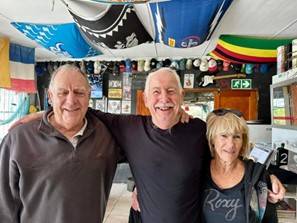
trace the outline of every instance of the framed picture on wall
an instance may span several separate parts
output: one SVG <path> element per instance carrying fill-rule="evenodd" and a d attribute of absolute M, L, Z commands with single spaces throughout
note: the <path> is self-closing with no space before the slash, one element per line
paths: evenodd
<path fill-rule="evenodd" d="M 125 72 L 123 74 L 123 86 L 131 86 L 132 84 L 132 80 L 131 73 Z"/>
<path fill-rule="evenodd" d="M 120 80 L 109 80 L 108 84 L 109 82 L 108 87 L 111 88 L 121 88 L 122 86 L 122 81 Z"/>
<path fill-rule="evenodd" d="M 108 98 L 116 98 L 121 99 L 122 97 L 122 90 L 121 88 L 117 89 L 109 88 L 108 91 Z"/>
<path fill-rule="evenodd" d="M 131 101 L 122 101 L 122 114 L 130 114 L 131 112 Z"/>
<path fill-rule="evenodd" d="M 94 100 L 95 102 L 94 104 L 94 108 L 103 112 L 107 111 L 105 109 L 106 106 L 105 105 L 106 102 L 105 99 L 101 99 L 103 100 Z"/>
<path fill-rule="evenodd" d="M 108 111 L 109 113 L 120 114 L 121 112 L 121 101 L 119 100 L 108 100 Z"/>
<path fill-rule="evenodd" d="M 194 74 L 184 74 L 184 82 L 183 87 L 186 88 L 193 88 L 194 86 Z"/>
<path fill-rule="evenodd" d="M 91 98 L 94 99 L 101 99 L 103 96 L 103 94 L 102 79 L 98 77 L 100 76 L 95 75 L 91 75 L 88 77 L 91 88 Z"/>
<path fill-rule="evenodd" d="M 123 100 L 131 100 L 131 86 L 124 86 L 123 89 Z"/>

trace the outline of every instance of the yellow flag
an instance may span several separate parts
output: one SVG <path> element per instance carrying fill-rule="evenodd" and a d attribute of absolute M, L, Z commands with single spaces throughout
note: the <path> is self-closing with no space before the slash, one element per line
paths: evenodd
<path fill-rule="evenodd" d="M 9 88 L 11 87 L 10 76 L 10 72 L 9 57 L 9 53 L 10 39 L 8 38 L 1 38 L 0 36 L 0 88 Z"/>

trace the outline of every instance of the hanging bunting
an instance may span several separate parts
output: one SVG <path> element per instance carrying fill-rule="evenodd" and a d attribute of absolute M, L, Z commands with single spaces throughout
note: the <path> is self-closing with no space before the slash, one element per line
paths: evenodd
<path fill-rule="evenodd" d="M 277 47 L 286 44 L 291 43 L 292 39 L 274 39 L 252 38 L 239 36 L 225 35 L 221 35 L 219 38 L 218 43 L 216 47 L 210 54 L 214 58 L 235 63 L 248 64 L 259 64 L 276 63 L 277 51 L 276 52 Z"/>
<path fill-rule="evenodd" d="M 210 38 L 226 11 L 232 3 L 232 0 L 173 0 L 169 1 L 156 3 L 150 3 L 150 7 L 152 12 L 155 26 L 155 41 L 169 46 L 177 48 L 186 48 L 198 46 Z"/>
<path fill-rule="evenodd" d="M 90 41 L 97 45 L 105 48 L 116 49 L 120 49 L 129 48 L 145 43 L 154 41 L 140 21 L 134 9 L 134 5 L 114 5 L 108 4 L 106 10 L 100 14 L 96 18 L 90 19 L 84 18 L 73 11 L 69 7 L 69 11 L 75 21 L 81 30 Z"/>
<path fill-rule="evenodd" d="M 75 23 L 61 24 L 54 25 L 34 24 L 13 22 L 11 24 L 21 32 L 34 41 L 45 48 L 51 51 L 57 55 L 62 57 L 73 58 L 83 58 L 95 56 L 102 54 L 100 52 L 89 45 L 84 39 L 80 33 Z"/>

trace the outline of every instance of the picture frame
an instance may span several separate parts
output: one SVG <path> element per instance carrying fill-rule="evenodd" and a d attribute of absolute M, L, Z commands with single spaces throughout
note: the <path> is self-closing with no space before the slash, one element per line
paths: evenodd
<path fill-rule="evenodd" d="M 122 101 L 122 106 L 121 113 L 124 114 L 130 114 L 131 112 L 131 101 Z"/>
<path fill-rule="evenodd" d="M 184 80 L 183 87 L 186 88 L 194 88 L 194 74 L 184 74 Z"/>
<path fill-rule="evenodd" d="M 121 101 L 119 100 L 108 100 L 108 112 L 110 113 L 117 114 L 121 114 Z"/>
<path fill-rule="evenodd" d="M 108 98 L 110 98 L 121 99 L 122 97 L 122 90 L 121 88 L 117 89 L 109 88 L 108 91 Z"/>

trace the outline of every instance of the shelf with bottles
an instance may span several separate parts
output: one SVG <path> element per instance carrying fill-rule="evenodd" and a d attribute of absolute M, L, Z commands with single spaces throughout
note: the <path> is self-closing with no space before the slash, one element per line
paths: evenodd
<path fill-rule="evenodd" d="M 270 85 L 271 101 L 271 109 L 272 127 L 286 127 L 293 128 L 297 129 L 297 77 L 291 79 L 274 84 Z"/>

